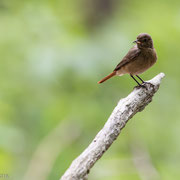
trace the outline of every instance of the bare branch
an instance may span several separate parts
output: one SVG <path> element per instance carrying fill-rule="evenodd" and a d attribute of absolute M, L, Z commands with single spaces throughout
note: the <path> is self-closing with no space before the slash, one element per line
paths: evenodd
<path fill-rule="evenodd" d="M 145 87 L 135 87 L 133 91 L 125 98 L 121 99 L 118 104 L 115 108 L 108 120 L 104 126 L 96 136 L 89 146 L 87 147 L 81 155 L 74 160 L 69 168 L 61 178 L 61 180 L 83 180 L 87 179 L 88 174 L 93 166 L 96 162 L 111 145 L 117 138 L 121 131 L 125 126 L 129 119 L 130 119 L 138 112 L 142 111 L 152 100 L 153 95 L 155 94 L 159 87 L 161 82 L 161 79 L 165 76 L 164 73 L 160 73 L 147 83 L 146 82 Z"/>

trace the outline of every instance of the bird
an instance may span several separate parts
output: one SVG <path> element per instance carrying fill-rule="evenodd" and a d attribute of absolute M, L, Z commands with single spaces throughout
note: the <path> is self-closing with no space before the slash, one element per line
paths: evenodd
<path fill-rule="evenodd" d="M 142 33 L 140 34 L 139 34 L 134 42 L 135 44 L 128 52 L 123 58 L 113 71 L 113 72 L 108 75 L 98 82 L 100 84 L 113 77 L 114 76 L 121 76 L 125 74 L 129 74 L 131 78 L 133 78 L 139 86 L 143 86 L 142 84 L 146 82 L 141 78 L 137 75 L 141 74 L 147 70 L 155 64 L 157 60 L 157 54 L 153 44 L 153 41 L 150 35 L 146 33 Z M 139 83 L 134 76 L 135 76 L 143 83 Z"/>

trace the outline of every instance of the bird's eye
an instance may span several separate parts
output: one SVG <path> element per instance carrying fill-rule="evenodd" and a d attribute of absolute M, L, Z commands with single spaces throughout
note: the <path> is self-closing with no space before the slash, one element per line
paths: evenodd
<path fill-rule="evenodd" d="M 147 39 L 145 37 L 144 42 L 147 42 Z"/>

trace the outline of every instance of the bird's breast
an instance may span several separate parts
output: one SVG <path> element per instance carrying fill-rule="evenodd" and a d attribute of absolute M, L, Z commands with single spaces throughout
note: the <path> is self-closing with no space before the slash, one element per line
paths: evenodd
<path fill-rule="evenodd" d="M 157 58 L 156 53 L 154 49 L 150 49 L 146 50 L 145 52 L 145 50 L 140 53 L 139 56 L 135 57 L 137 58 L 135 59 L 129 63 L 124 67 L 124 71 L 125 71 L 130 74 L 135 75 L 136 75 L 140 74 L 144 72 L 152 66 L 156 62 Z"/>

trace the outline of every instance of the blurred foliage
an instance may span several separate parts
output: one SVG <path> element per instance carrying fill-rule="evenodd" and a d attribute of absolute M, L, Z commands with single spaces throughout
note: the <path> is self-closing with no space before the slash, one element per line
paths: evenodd
<path fill-rule="evenodd" d="M 71 138 L 76 131 L 81 135 L 65 144 L 67 134 L 57 134 L 61 147 L 57 152 L 57 157 L 50 167 L 37 166 L 39 171 L 48 167 L 48 175 L 43 179 L 52 180 L 58 180 L 70 164 L 72 160 L 82 152 L 105 123 L 119 99 L 129 94 L 135 85 L 128 75 L 114 78 L 101 85 L 97 85 L 97 81 L 110 72 L 133 45 L 133 41 L 139 33 L 146 32 L 152 35 L 158 55 L 158 61 L 156 65 L 141 76 L 145 79 L 150 79 L 161 71 L 166 74 L 160 90 L 151 103 L 142 113 L 138 113 L 128 124 L 118 139 L 91 171 L 89 178 L 93 180 L 120 180 L 118 179 L 131 180 L 149 179 L 180 180 L 180 145 L 179 141 L 180 131 L 180 92 L 180 73 L 179 69 L 180 61 L 179 41 L 180 37 L 180 2 L 176 0 L 143 1 L 105 0 L 50 0 L 39 1 L 31 0 L 0 0 L 0 7 L 0 140 L 0 174 L 7 174 L 14 180 L 24 179 L 25 175 L 27 180 L 27 170 L 31 175 L 35 172 L 29 172 L 31 161 L 36 151 L 45 139 L 48 140 L 49 134 L 61 123 L 73 124 L 73 128 L 67 129 Z M 136 148 L 140 153 L 140 160 L 150 169 L 139 168 L 133 160 L 137 157 Z M 46 157 L 47 150 L 41 153 Z M 49 146 L 53 145 L 49 141 Z"/>

